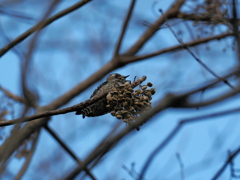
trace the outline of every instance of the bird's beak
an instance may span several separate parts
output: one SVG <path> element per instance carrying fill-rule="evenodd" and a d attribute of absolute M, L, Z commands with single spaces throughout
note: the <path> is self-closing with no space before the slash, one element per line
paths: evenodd
<path fill-rule="evenodd" d="M 126 75 L 128 76 L 123 76 L 125 79 L 131 75 Z"/>

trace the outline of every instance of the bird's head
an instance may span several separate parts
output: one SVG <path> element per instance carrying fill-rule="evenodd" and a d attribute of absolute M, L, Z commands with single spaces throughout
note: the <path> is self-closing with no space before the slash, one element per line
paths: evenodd
<path fill-rule="evenodd" d="M 129 75 L 125 76 L 120 75 L 122 74 L 115 73 L 114 74 L 110 74 L 107 78 L 107 81 L 115 81 L 121 83 L 125 84 L 123 83 L 128 82 L 126 79 L 128 76 L 129 78 Z"/>

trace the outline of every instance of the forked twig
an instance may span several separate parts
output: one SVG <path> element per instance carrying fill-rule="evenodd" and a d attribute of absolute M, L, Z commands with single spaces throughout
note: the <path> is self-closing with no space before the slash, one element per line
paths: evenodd
<path fill-rule="evenodd" d="M 218 79 L 220 79 L 231 88 L 234 89 L 234 88 L 227 80 L 223 79 L 220 78 L 222 77 L 220 77 L 212 70 L 204 63 L 198 58 L 195 55 L 183 41 L 179 38 L 178 37 L 177 35 L 171 27 L 167 22 L 166 20 L 166 24 L 172 33 L 179 43 L 183 45 L 184 46 L 184 50 L 185 48 L 193 58 L 201 65 L 203 66 L 201 67 L 204 67 L 207 71 Z M 161 9 L 159 10 L 161 13 L 163 17 L 164 15 Z"/>

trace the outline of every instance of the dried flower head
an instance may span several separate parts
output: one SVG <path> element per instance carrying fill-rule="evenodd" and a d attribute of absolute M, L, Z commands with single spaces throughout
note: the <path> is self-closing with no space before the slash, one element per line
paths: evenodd
<path fill-rule="evenodd" d="M 142 115 L 144 113 L 150 110 L 152 106 L 151 105 L 151 101 L 152 97 L 155 93 L 155 88 L 151 88 L 149 89 L 147 88 L 152 87 L 152 83 L 148 81 L 147 85 L 141 85 L 142 82 L 146 80 L 146 76 L 143 76 L 143 77 L 131 83 L 127 82 L 116 89 L 115 87 L 113 91 L 112 91 L 106 96 L 107 102 L 107 107 L 112 107 L 111 115 L 117 117 L 115 118 L 120 119 L 124 122 L 128 124 L 132 124 L 137 122 L 138 120 Z M 138 86 L 139 88 L 134 90 L 133 89 Z M 138 126 L 137 130 L 141 129 Z"/>

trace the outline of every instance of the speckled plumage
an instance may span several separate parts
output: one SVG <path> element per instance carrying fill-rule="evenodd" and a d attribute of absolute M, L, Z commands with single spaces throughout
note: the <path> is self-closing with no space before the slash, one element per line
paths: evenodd
<path fill-rule="evenodd" d="M 100 96 L 106 93 L 111 91 L 114 87 L 116 88 L 128 81 L 125 79 L 129 76 L 123 76 L 117 73 L 113 73 L 115 74 L 111 74 L 107 77 L 106 81 L 99 85 L 95 91 L 93 93 L 90 98 L 90 99 L 97 96 Z M 91 117 L 103 115 L 110 112 L 111 110 L 111 108 L 107 108 L 106 105 L 107 105 L 107 101 L 106 98 L 103 98 L 95 103 L 83 109 L 76 112 L 77 115 L 82 114 L 84 119 L 85 116 Z"/>

